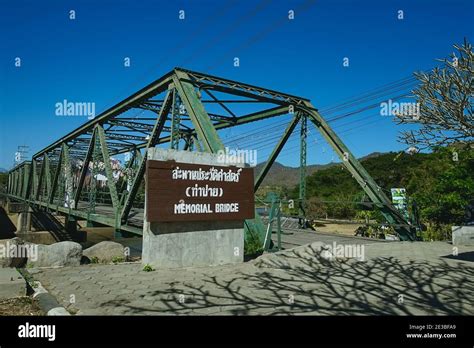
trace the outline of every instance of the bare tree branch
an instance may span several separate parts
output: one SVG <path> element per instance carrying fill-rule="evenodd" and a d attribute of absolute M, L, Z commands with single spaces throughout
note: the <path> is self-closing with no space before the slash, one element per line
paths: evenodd
<path fill-rule="evenodd" d="M 400 140 L 410 146 L 420 149 L 432 148 L 438 146 L 448 145 L 454 143 L 464 143 L 468 144 L 474 142 L 474 53 L 471 45 L 465 38 L 463 46 L 453 45 L 458 54 L 453 53 L 447 58 L 439 60 L 444 65 L 434 68 L 430 73 L 418 72 L 413 73 L 421 83 L 412 93 L 419 106 L 419 113 L 416 118 L 412 115 L 402 113 L 395 116 L 399 124 L 419 124 L 419 129 L 401 133 Z"/>

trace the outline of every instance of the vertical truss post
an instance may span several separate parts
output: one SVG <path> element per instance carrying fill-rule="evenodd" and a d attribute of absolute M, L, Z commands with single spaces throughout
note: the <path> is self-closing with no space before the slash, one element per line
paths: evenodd
<path fill-rule="evenodd" d="M 61 150 L 55 172 L 52 184 L 50 193 L 49 194 L 48 203 L 53 204 L 58 184 L 58 181 L 61 170 L 63 158 L 63 149 L 61 149 Z"/>
<path fill-rule="evenodd" d="M 78 202 L 79 202 L 82 191 L 87 173 L 89 168 L 89 163 L 90 163 L 95 146 L 95 138 L 96 130 L 94 129 L 92 133 L 91 139 L 90 139 L 86 155 L 84 159 L 77 188 L 74 196 L 74 200 L 73 205 L 74 209 L 77 209 Z"/>
<path fill-rule="evenodd" d="M 16 179 L 16 170 L 14 170 L 12 174 L 12 183 L 13 181 L 12 188 L 12 194 L 15 195 L 16 195 L 17 180 Z"/>
<path fill-rule="evenodd" d="M 36 189 L 34 193 L 34 197 L 36 201 L 39 201 L 39 198 L 43 189 L 43 185 L 45 168 L 45 164 L 44 157 L 43 158 L 41 168 L 37 185 Z"/>
<path fill-rule="evenodd" d="M 304 113 L 301 118 L 300 141 L 300 165 L 299 196 L 299 207 L 300 227 L 306 228 L 306 177 L 307 145 L 307 117 Z"/>
<path fill-rule="evenodd" d="M 179 149 L 180 135 L 181 111 L 180 106 L 181 108 L 180 98 L 175 88 L 172 92 L 173 98 L 171 110 L 171 135 L 170 148 L 177 150 Z"/>
<path fill-rule="evenodd" d="M 37 178 L 38 180 L 37 173 L 37 169 L 36 160 L 33 158 L 29 167 L 29 176 L 28 183 L 25 196 L 25 199 L 30 199 L 30 197 L 35 197 L 35 191 L 37 188 Z"/>
<path fill-rule="evenodd" d="M 10 181 L 9 188 L 9 194 L 14 195 L 15 193 L 15 171 L 10 171 L 12 172 L 9 172 Z"/>
<path fill-rule="evenodd" d="M 16 197 L 17 196 L 18 184 L 18 169 L 16 169 L 13 173 L 13 183 L 14 181 L 13 193 Z"/>
<path fill-rule="evenodd" d="M 133 154 L 126 167 L 126 180 L 123 180 L 121 186 L 119 190 L 120 202 L 121 206 L 124 206 L 124 202 L 133 184 L 133 180 L 137 169 L 137 163 L 141 163 L 142 158 L 141 153 L 139 149 L 135 148 L 133 151 Z"/>
<path fill-rule="evenodd" d="M 18 167 L 15 171 L 15 196 L 19 196 L 20 180 L 20 170 Z"/>
<path fill-rule="evenodd" d="M 270 210 L 268 219 L 268 223 L 264 239 L 263 248 L 266 251 L 277 251 L 281 250 L 281 201 L 279 196 L 272 192 L 267 195 L 266 203 L 267 202 L 271 203 Z M 272 238 L 273 226 L 276 221 L 277 233 L 277 245 L 276 250 L 273 245 Z"/>
<path fill-rule="evenodd" d="M 187 151 L 193 151 L 194 149 L 194 139 L 191 134 L 187 134 L 185 137 L 185 141 L 184 150 Z"/>
<path fill-rule="evenodd" d="M 92 156 L 92 170 L 91 174 L 89 191 L 88 195 L 89 195 L 88 199 L 89 201 L 87 223 L 87 227 L 93 227 L 92 223 L 89 216 L 96 213 L 97 184 L 98 167 L 99 157 L 99 145 L 97 141 L 97 134 L 95 129 L 93 133 Z"/>
<path fill-rule="evenodd" d="M 105 132 L 101 125 L 97 125 L 97 136 L 98 136 L 101 148 L 102 156 L 104 163 L 108 186 L 110 195 L 112 200 L 112 204 L 114 209 L 116 218 L 117 218 L 120 206 L 120 203 L 118 198 L 117 189 L 114 180 L 109 153 L 106 141 Z M 117 228 L 120 226 L 116 226 Z"/>
<path fill-rule="evenodd" d="M 300 113 L 298 111 L 288 125 L 280 139 L 270 155 L 264 166 L 259 173 L 254 185 L 254 192 L 256 193 L 259 187 L 260 186 L 269 170 L 278 156 L 289 138 L 293 132 L 300 119 Z M 264 242 L 264 248 L 266 245 L 266 232 L 262 221 L 259 215 L 256 213 L 254 220 L 246 220 L 246 226 L 247 230 L 252 230 L 257 234 L 260 241 Z M 268 241 L 269 244 L 268 247 L 271 247 L 272 242 Z"/>
<path fill-rule="evenodd" d="M 71 205 L 73 201 L 73 188 L 72 167 L 68 144 L 64 143 L 63 144 L 64 161 L 63 159 L 64 181 L 64 206 L 70 209 L 72 208 Z"/>
<path fill-rule="evenodd" d="M 43 201 L 49 203 L 49 198 L 51 194 L 52 188 L 51 174 L 51 170 L 49 157 L 46 152 L 45 154 L 44 152 L 44 158 L 45 172 L 46 190 L 44 196 L 45 199 L 42 198 Z"/>
<path fill-rule="evenodd" d="M 27 198 L 31 198 L 30 197 L 34 198 L 38 189 L 38 181 L 39 179 L 37 171 L 38 169 L 38 163 L 36 159 L 32 159 L 31 169 L 32 173 L 32 186 Z"/>
<path fill-rule="evenodd" d="M 21 167 L 21 184 L 20 197 L 24 198 L 25 194 L 25 192 L 27 181 L 28 180 L 26 176 L 26 167 L 27 166 L 23 165 Z"/>
<path fill-rule="evenodd" d="M 139 150 L 135 148 L 133 151 L 133 153 L 126 166 L 126 180 L 123 180 L 121 184 L 118 192 L 121 197 L 121 202 L 123 203 L 122 201 L 125 196 L 122 194 L 124 194 L 124 190 L 128 189 L 128 185 L 131 180 L 129 179 L 134 176 L 133 175 L 133 171 L 135 164 L 135 163 L 137 156 L 137 151 L 139 154 Z"/>
<path fill-rule="evenodd" d="M 19 191 L 18 196 L 21 197 L 22 197 L 24 182 L 23 174 L 24 172 L 23 167 L 20 167 L 19 172 Z"/>
<path fill-rule="evenodd" d="M 24 198 L 25 184 L 25 167 L 26 169 L 25 165 L 22 165 L 21 168 L 21 184 L 20 197 Z"/>
<path fill-rule="evenodd" d="M 7 190 L 7 194 L 11 194 L 12 177 L 12 176 L 11 172 L 8 172 L 8 179 Z"/>

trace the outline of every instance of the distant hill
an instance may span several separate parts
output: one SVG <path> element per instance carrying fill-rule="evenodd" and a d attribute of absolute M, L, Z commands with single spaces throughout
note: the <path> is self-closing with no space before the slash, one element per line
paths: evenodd
<path fill-rule="evenodd" d="M 285 186 L 289 188 L 294 186 L 299 183 L 299 167 L 294 167 L 286 166 L 276 161 L 272 166 L 270 170 L 264 180 L 261 186 Z M 326 169 L 340 164 L 340 162 L 334 162 L 322 165 L 317 164 L 311 165 L 307 165 L 307 176 L 310 176 L 314 173 L 319 170 Z M 379 156 L 383 154 L 379 152 L 375 152 L 370 154 L 359 159 L 360 161 L 367 159 L 374 158 Z M 261 171 L 265 163 L 264 162 L 257 165 L 255 169 L 255 177 Z"/>

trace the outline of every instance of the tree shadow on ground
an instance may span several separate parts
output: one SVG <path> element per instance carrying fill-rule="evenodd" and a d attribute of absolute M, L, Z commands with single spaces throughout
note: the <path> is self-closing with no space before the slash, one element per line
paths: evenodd
<path fill-rule="evenodd" d="M 442 256 L 445 257 L 443 258 L 458 260 L 473 262 L 474 262 L 474 251 L 471 251 L 467 252 L 459 253 L 459 254 L 455 256 L 451 254 L 451 255 Z"/>
<path fill-rule="evenodd" d="M 173 282 L 165 289 L 152 290 L 145 296 L 154 300 L 153 305 L 149 307 L 137 305 L 137 301 L 132 302 L 128 299 L 117 299 L 103 304 L 104 307 L 120 307 L 129 314 L 211 314 L 250 315 L 256 314 L 275 315 L 464 315 L 474 315 L 474 267 L 462 262 L 448 262 L 442 259 L 438 262 L 414 261 L 401 261 L 392 257 L 383 257 L 360 262 L 353 260 L 339 261 L 329 261 L 318 256 L 303 256 L 295 252 L 287 251 L 285 255 L 280 255 L 263 260 L 258 260 L 247 266 L 239 273 L 212 274 L 210 269 L 192 282 Z"/>

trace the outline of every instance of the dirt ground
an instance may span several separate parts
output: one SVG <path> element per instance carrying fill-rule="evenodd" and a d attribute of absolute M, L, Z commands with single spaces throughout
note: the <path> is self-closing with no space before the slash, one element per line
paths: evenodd
<path fill-rule="evenodd" d="M 363 224 L 349 223 L 343 223 L 329 222 L 322 220 L 316 220 L 315 223 L 316 231 L 324 233 L 331 233 L 344 235 L 349 236 L 354 236 L 355 232 L 358 227 L 363 226 Z"/>
<path fill-rule="evenodd" d="M 35 300 L 30 297 L 26 296 L 24 297 L 19 297 L 10 299 L 0 300 L 0 316 L 40 316 L 44 315 Z"/>

